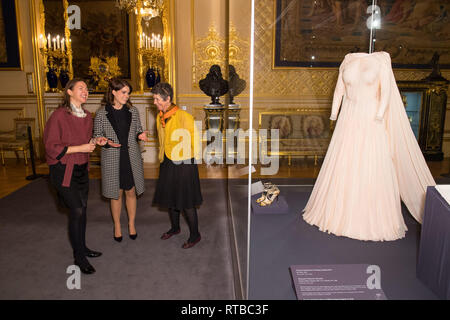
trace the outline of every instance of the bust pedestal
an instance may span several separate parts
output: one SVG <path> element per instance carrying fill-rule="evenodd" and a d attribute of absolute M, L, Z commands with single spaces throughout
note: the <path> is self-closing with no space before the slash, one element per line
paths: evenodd
<path fill-rule="evenodd" d="M 235 130 L 239 129 L 240 125 L 240 113 L 241 109 L 239 104 L 229 104 L 228 107 L 228 129 L 232 129 Z"/>
<path fill-rule="evenodd" d="M 224 127 L 224 112 L 225 108 L 224 105 L 220 104 L 209 104 L 204 106 L 205 118 L 205 122 L 206 130 L 212 129 L 214 130 L 223 131 Z"/>

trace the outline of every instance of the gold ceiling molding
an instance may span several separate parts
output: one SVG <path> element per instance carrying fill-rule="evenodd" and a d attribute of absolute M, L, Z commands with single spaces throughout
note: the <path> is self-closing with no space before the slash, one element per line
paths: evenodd
<path fill-rule="evenodd" d="M 229 58 L 229 63 L 235 67 L 236 71 L 244 80 L 248 81 L 248 66 L 250 45 L 248 41 L 240 37 L 239 33 L 230 21 L 229 34 L 229 38 L 228 53 L 227 51 L 225 38 L 220 36 L 214 25 L 210 26 L 206 37 L 195 40 L 194 43 L 192 81 L 193 88 L 198 88 L 198 82 L 207 75 L 211 66 L 215 64 L 219 65 L 221 67 L 222 73 L 226 70 L 226 63 L 227 55 Z M 224 78 L 227 77 L 223 74 Z"/>

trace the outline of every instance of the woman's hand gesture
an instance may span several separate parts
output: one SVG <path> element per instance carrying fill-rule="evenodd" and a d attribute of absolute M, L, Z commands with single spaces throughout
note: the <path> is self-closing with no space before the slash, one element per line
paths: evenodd
<path fill-rule="evenodd" d="M 106 138 L 107 137 L 95 137 L 97 138 L 92 138 L 90 141 L 90 143 L 96 144 L 101 146 L 105 146 L 107 143 L 110 147 L 114 147 L 116 148 L 121 147 L 121 144 L 115 143 L 111 140 Z"/>
<path fill-rule="evenodd" d="M 147 142 L 151 142 L 150 141 L 147 135 L 150 133 L 147 131 L 145 131 L 141 133 L 138 137 L 139 140 Z"/>
<path fill-rule="evenodd" d="M 106 145 L 106 144 L 108 141 L 107 142 L 107 138 L 103 137 L 95 137 L 97 138 L 93 138 L 90 140 L 94 142 L 92 143 L 102 146 Z"/>
<path fill-rule="evenodd" d="M 108 145 L 112 147 L 117 148 L 121 147 L 121 144 L 116 143 L 115 144 L 112 140 L 108 139 L 107 140 Z"/>

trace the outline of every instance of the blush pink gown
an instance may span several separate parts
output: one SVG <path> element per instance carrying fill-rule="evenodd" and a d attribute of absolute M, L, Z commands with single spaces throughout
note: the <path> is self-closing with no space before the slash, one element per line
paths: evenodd
<path fill-rule="evenodd" d="M 401 199 L 418 223 L 422 222 L 425 195 L 427 186 L 433 186 L 435 183 L 412 131 L 393 73 L 389 54 L 385 52 L 357 53 L 347 54 L 340 67 L 332 105 L 331 120 L 336 120 L 339 110 L 340 114 L 321 169 L 308 202 L 303 211 L 303 217 L 306 222 L 317 227 L 322 231 L 361 240 L 384 241 L 403 238 L 407 229 L 401 211 Z"/>

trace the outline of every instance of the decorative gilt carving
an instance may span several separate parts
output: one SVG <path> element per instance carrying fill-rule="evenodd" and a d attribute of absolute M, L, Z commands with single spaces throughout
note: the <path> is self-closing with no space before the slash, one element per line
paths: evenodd
<path fill-rule="evenodd" d="M 195 43 L 194 54 L 195 58 L 195 62 L 192 73 L 193 79 L 193 86 L 198 88 L 198 84 L 199 80 L 205 77 L 209 70 L 212 65 L 219 65 L 221 69 L 225 69 L 225 41 L 217 32 L 214 26 L 210 26 L 208 34 L 205 38 L 198 39 Z"/>
<path fill-rule="evenodd" d="M 40 26 L 40 30 L 42 35 L 45 36 L 45 8 L 43 2 L 43 0 L 39 0 L 39 4 Z M 47 55 L 43 54 L 43 68 L 40 69 L 44 71 L 43 77 L 41 78 L 45 79 L 45 74 L 48 70 L 48 66 Z M 45 85 L 44 89 L 46 93 L 50 89 L 48 84 L 47 81 L 44 81 Z"/>
<path fill-rule="evenodd" d="M 170 79 L 169 73 L 170 59 L 171 49 L 170 40 L 173 36 L 170 35 L 170 30 L 169 26 L 171 25 L 170 20 L 170 7 L 169 0 L 164 0 L 163 4 L 162 17 L 163 26 L 164 30 L 163 45 L 163 55 L 164 59 L 163 78 L 166 81 L 172 82 L 173 79 Z"/>
<path fill-rule="evenodd" d="M 222 70 L 226 70 L 225 64 L 227 59 L 226 44 L 225 39 L 220 36 L 216 30 L 215 26 L 211 25 L 209 28 L 208 34 L 205 38 L 201 38 L 195 41 L 194 54 L 194 63 L 192 75 L 192 83 L 194 87 L 198 88 L 198 81 L 206 76 L 211 66 L 215 64 L 220 66 Z M 228 59 L 230 64 L 234 66 L 238 74 L 240 74 L 244 79 L 248 78 L 249 43 L 249 42 L 241 37 L 232 23 L 230 23 L 229 34 Z"/>
<path fill-rule="evenodd" d="M 67 44 L 66 52 L 68 59 L 68 66 L 67 64 L 69 77 L 71 80 L 73 77 L 73 69 L 72 62 L 73 58 L 72 51 L 70 36 L 71 34 L 69 26 L 68 10 L 67 12 L 68 6 L 68 1 L 64 0 L 63 4 L 64 8 L 64 12 L 65 30 L 64 29 L 65 34 L 65 38 L 68 39 Z"/>
<path fill-rule="evenodd" d="M 250 59 L 250 42 L 240 37 L 240 36 L 232 22 L 230 22 L 229 33 L 229 46 L 228 50 L 229 58 L 229 64 L 234 66 L 235 72 L 240 75 L 243 79 L 248 81 L 249 77 L 249 66 L 248 62 Z"/>
<path fill-rule="evenodd" d="M 121 75 L 120 67 L 118 65 L 118 57 L 108 57 L 105 59 L 97 57 L 91 57 L 90 62 L 89 72 L 92 76 L 94 80 L 97 84 L 96 85 L 95 91 L 105 91 L 108 86 L 108 81 L 113 78 Z"/>

